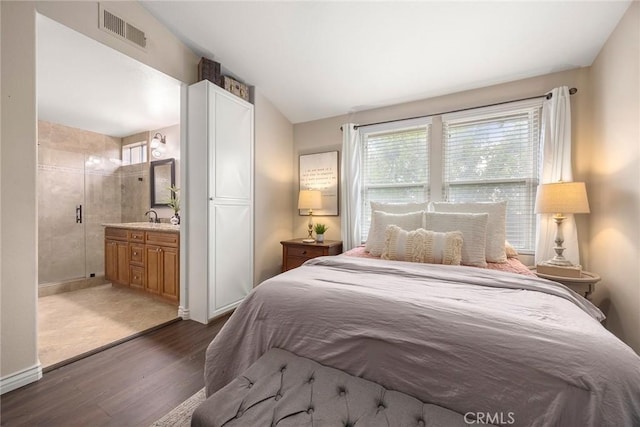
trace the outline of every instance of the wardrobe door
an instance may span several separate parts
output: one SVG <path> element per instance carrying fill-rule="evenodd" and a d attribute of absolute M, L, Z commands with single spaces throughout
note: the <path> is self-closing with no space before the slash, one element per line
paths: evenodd
<path fill-rule="evenodd" d="M 212 128 L 214 133 L 213 139 L 215 143 L 210 148 L 210 189 L 212 197 L 226 199 L 240 199 L 246 201 L 252 200 L 253 136 L 252 128 L 253 122 L 253 110 L 240 100 L 233 98 L 229 95 L 215 92 L 215 105 L 213 109 L 215 113 L 215 124 Z"/>

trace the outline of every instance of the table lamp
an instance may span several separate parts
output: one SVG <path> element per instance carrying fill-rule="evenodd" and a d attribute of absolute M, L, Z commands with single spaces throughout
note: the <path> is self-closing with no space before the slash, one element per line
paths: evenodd
<path fill-rule="evenodd" d="M 308 237 L 302 241 L 305 243 L 311 243 L 316 242 L 312 236 L 313 226 L 313 209 L 318 209 L 322 207 L 322 194 L 320 190 L 300 190 L 299 194 L 298 205 L 298 209 L 308 209 L 309 220 L 308 223 Z"/>
<path fill-rule="evenodd" d="M 554 213 L 553 220 L 557 225 L 554 250 L 556 254 L 553 258 L 543 263 L 545 265 L 572 269 L 577 268 L 572 263 L 563 256 L 564 246 L 563 248 L 564 237 L 562 231 L 562 223 L 565 218 L 564 214 L 577 214 L 590 212 L 585 185 L 583 182 L 559 182 L 539 185 L 537 191 L 535 209 L 535 213 Z"/>

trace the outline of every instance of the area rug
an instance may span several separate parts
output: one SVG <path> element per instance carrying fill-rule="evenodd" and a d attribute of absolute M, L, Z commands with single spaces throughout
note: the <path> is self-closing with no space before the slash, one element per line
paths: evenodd
<path fill-rule="evenodd" d="M 192 415 L 197 406 L 205 400 L 205 391 L 204 388 L 186 400 L 160 419 L 153 423 L 150 427 L 189 427 L 191 422 Z"/>

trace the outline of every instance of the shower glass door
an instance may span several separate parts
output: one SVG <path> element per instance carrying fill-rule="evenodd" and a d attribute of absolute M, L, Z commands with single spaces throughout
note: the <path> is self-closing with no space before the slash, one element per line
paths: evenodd
<path fill-rule="evenodd" d="M 85 225 L 80 212 L 85 206 L 85 154 L 43 147 L 39 147 L 38 178 L 38 234 L 39 238 L 38 281 L 40 286 L 56 284 L 85 278 L 85 257 L 86 253 L 85 240 Z"/>
<path fill-rule="evenodd" d="M 121 216 L 119 162 L 98 156 L 46 147 L 39 146 L 38 183 L 39 285 L 43 287 L 59 284 L 73 283 L 79 288 L 89 280 L 101 282 L 104 275 L 104 229 L 102 224 L 108 222 L 119 222 Z"/>

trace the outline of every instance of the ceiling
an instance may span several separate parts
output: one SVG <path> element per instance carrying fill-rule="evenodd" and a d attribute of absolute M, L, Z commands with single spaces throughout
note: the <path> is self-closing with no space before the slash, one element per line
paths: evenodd
<path fill-rule="evenodd" d="M 180 82 L 115 50 L 41 15 L 37 15 L 37 95 L 39 119 L 117 137 L 127 136 L 143 131 L 163 128 L 180 122 Z"/>
<path fill-rule="evenodd" d="M 195 52 L 222 63 L 223 71 L 259 89 L 293 124 L 462 91 L 572 68 L 590 65 L 630 4 L 626 1 L 495 2 L 407 2 L 385 1 L 375 2 L 307 1 L 293 2 L 144 1 L 142 5 Z M 180 122 L 180 82 L 121 53 L 38 14 L 37 82 L 39 119 L 119 137 L 172 125 Z"/>
<path fill-rule="evenodd" d="M 224 68 L 249 85 L 254 85 L 293 123 L 297 123 L 456 92 L 590 65 L 630 4 L 630 0 L 620 1 L 481 1 L 476 2 L 442 1 L 407 2 L 387 1 L 370 2 L 356 1 L 225 2 L 143 1 L 143 5 L 178 37 L 198 54 L 220 62 Z"/>

